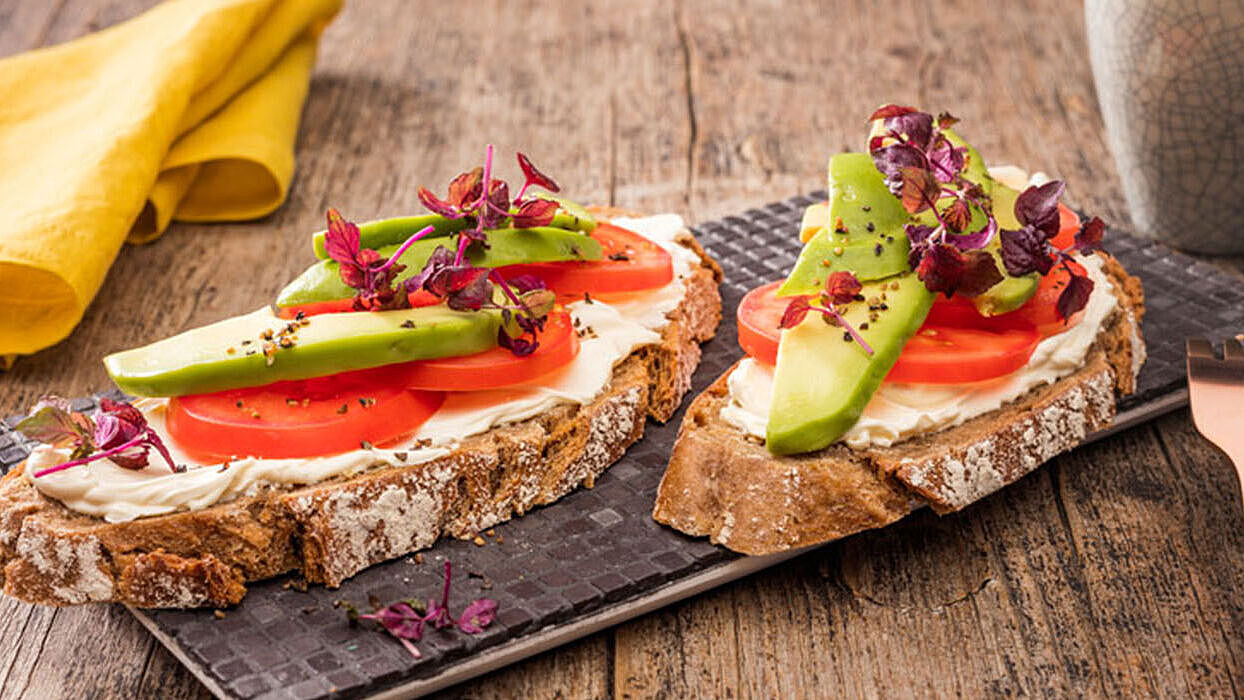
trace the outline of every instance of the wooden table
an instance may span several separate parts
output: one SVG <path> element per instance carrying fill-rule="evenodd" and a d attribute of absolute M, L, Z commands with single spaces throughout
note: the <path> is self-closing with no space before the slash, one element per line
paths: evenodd
<path fill-rule="evenodd" d="M 155 245 L 125 248 L 81 326 L 64 343 L 20 363 L 0 380 L 0 414 L 20 412 L 46 390 L 74 396 L 109 386 L 101 355 L 255 307 L 310 262 L 307 239 L 331 204 L 356 219 L 416 210 L 418 185 L 442 189 L 450 177 L 478 161 L 488 141 L 507 154 L 521 147 L 580 200 L 682 214 L 694 223 L 823 186 L 826 158 L 835 151 L 860 148 L 868 111 L 890 99 L 951 111 L 965 120 L 960 130 L 994 161 L 1027 164 L 1067 179 L 1070 202 L 1123 226 L 1129 222 L 1094 97 L 1079 3 L 1072 0 L 980 1 L 670 3 L 663 0 L 613 0 L 572 8 L 571 3 L 355 1 L 326 33 L 302 128 L 296 176 L 287 205 L 265 220 L 237 225 L 176 225 Z M 456 688 L 447 695 L 519 697 L 889 695 L 1133 695 L 1228 696 L 1244 686 L 1244 524 L 1233 472 L 1182 411 L 1055 460 L 1021 482 L 959 514 L 939 518 L 924 511 L 891 528 L 848 538 L 786 564 Z M 121 607 L 45 609 L 5 599 L 0 604 L 0 690 L 5 696 L 199 697 L 207 692 Z M 0 5 L 0 56 L 67 40 L 134 15 L 150 0 L 2 1 Z"/>

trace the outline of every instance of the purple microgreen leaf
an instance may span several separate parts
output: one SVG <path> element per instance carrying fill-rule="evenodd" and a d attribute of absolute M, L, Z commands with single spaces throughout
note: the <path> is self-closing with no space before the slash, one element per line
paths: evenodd
<path fill-rule="evenodd" d="M 149 446 L 144 444 L 139 444 L 133 446 L 121 449 L 110 455 L 108 459 L 118 466 L 127 469 L 136 470 L 140 470 L 144 468 L 149 464 L 148 455 Z"/>
<path fill-rule="evenodd" d="M 123 422 L 115 416 L 104 413 L 95 416 L 95 428 L 93 436 L 94 443 L 101 449 L 108 449 L 132 439 L 134 435 L 123 435 Z"/>
<path fill-rule="evenodd" d="M 490 182 L 489 195 L 479 213 L 480 220 L 483 228 L 498 228 L 509 216 L 510 202 L 508 184 L 499 180 L 494 180 Z"/>
<path fill-rule="evenodd" d="M 991 242 L 998 229 L 997 221 L 993 216 L 989 215 L 984 226 L 976 232 L 965 234 L 948 236 L 947 240 L 961 250 L 974 250 L 983 248 Z"/>
<path fill-rule="evenodd" d="M 72 444 L 79 445 L 90 442 L 92 432 L 74 417 L 67 401 L 55 396 L 46 396 L 37 403 L 27 417 L 15 425 L 15 429 L 30 439 L 53 446 L 62 447 Z"/>
<path fill-rule="evenodd" d="M 338 262 L 344 267 L 348 265 L 357 265 L 356 259 L 360 250 L 360 231 L 354 223 L 345 220 L 335 208 L 329 208 L 326 215 L 328 226 L 325 236 L 325 248 L 329 258 Z"/>
<path fill-rule="evenodd" d="M 869 118 L 869 122 L 881 119 L 885 119 L 903 116 L 914 113 L 917 111 L 914 107 L 891 104 L 886 104 L 876 110 Z"/>
<path fill-rule="evenodd" d="M 910 223 L 905 225 L 904 231 L 913 247 L 922 246 L 931 235 L 937 231 L 936 227 L 918 224 Z"/>
<path fill-rule="evenodd" d="M 1065 189 L 1064 182 L 1057 180 L 1053 180 L 1040 186 L 1030 186 L 1019 195 L 1014 206 L 1015 215 L 1021 223 L 1042 233 L 1046 239 L 1053 238 L 1058 232 L 1060 225 L 1058 202 Z"/>
<path fill-rule="evenodd" d="M 457 621 L 458 628 L 462 631 L 469 634 L 479 634 L 494 621 L 498 607 L 497 601 L 486 598 L 481 598 L 470 603 L 465 609 Z"/>
<path fill-rule="evenodd" d="M 838 304 L 850 303 L 863 288 L 857 277 L 849 271 L 835 271 L 827 277 L 825 285 L 825 293 L 833 304 Z"/>
<path fill-rule="evenodd" d="M 922 169 L 927 167 L 926 160 L 920 150 L 912 146 L 904 144 L 895 144 L 871 151 L 875 167 L 883 174 L 884 180 L 890 192 L 896 196 L 900 196 L 903 186 L 903 180 L 902 173 L 904 168 L 917 168 Z"/>
<path fill-rule="evenodd" d="M 982 294 L 1004 279 L 998 268 L 994 256 L 984 250 L 971 250 L 963 253 L 964 263 L 962 274 L 955 292 L 963 296 L 974 297 Z"/>
<path fill-rule="evenodd" d="M 553 219 L 559 206 L 555 201 L 537 198 L 525 201 L 520 204 L 517 211 L 512 215 L 512 225 L 516 228 L 530 228 L 548 225 Z"/>
<path fill-rule="evenodd" d="M 953 244 L 934 242 L 928 245 L 923 256 L 915 270 L 918 277 L 929 291 L 936 293 L 944 293 L 947 298 L 953 295 L 963 279 L 967 262 L 963 254 Z"/>
<path fill-rule="evenodd" d="M 999 233 L 1001 244 L 1001 256 L 1008 274 L 1015 277 L 1023 276 L 1036 271 L 1045 276 L 1053 266 L 1052 249 L 1044 234 L 1030 225 L 1017 230 L 1003 230 Z"/>
<path fill-rule="evenodd" d="M 425 621 L 430 622 L 435 628 L 440 629 L 450 626 L 455 623 L 448 609 L 449 590 L 451 583 L 451 564 L 447 558 L 444 565 L 442 597 L 440 601 L 429 600 L 428 611 Z"/>
<path fill-rule="evenodd" d="M 449 284 L 455 288 L 446 296 L 446 303 L 450 309 L 461 311 L 477 311 L 483 308 L 493 297 L 492 283 L 488 280 L 488 268 L 470 268 L 460 272 L 456 271 L 449 274 L 453 278 Z"/>
<path fill-rule="evenodd" d="M 429 190 L 422 186 L 417 189 L 418 198 L 423 206 L 431 212 L 449 218 L 460 218 L 463 214 L 450 203 L 440 199 Z"/>
<path fill-rule="evenodd" d="M 553 311 L 556 301 L 556 294 L 550 290 L 544 289 L 538 289 L 522 293 L 519 298 L 530 314 L 536 317 L 542 317 L 546 316 Z"/>
<path fill-rule="evenodd" d="M 476 167 L 470 171 L 459 174 L 451 182 L 449 186 L 447 204 L 461 211 L 469 208 L 479 197 L 482 190 L 482 181 L 485 170 L 481 167 Z"/>
<path fill-rule="evenodd" d="M 926 251 L 931 236 L 937 231 L 936 227 L 919 224 L 909 223 L 904 226 L 904 231 L 910 242 L 908 261 L 909 265 L 913 270 L 917 268 Z"/>
<path fill-rule="evenodd" d="M 1060 318 L 1067 321 L 1086 306 L 1094 286 L 1093 281 L 1086 276 L 1076 274 L 1069 269 L 1070 275 L 1066 286 L 1059 295 L 1056 304 L 1056 310 Z"/>
<path fill-rule="evenodd" d="M 392 636 L 413 641 L 419 641 L 422 637 L 424 625 L 424 619 L 407 602 L 398 602 L 376 612 L 371 616 L 360 616 L 366 619 L 376 619 Z"/>
<path fill-rule="evenodd" d="M 552 193 L 558 193 L 560 189 L 556 182 L 536 168 L 527 156 L 520 152 L 517 155 L 517 160 L 526 180 L 523 191 L 532 185 L 538 186 Z"/>
<path fill-rule="evenodd" d="M 523 274 L 506 279 L 506 283 L 520 295 L 533 290 L 543 289 L 547 289 L 547 285 L 542 278 L 529 274 Z"/>
<path fill-rule="evenodd" d="M 779 329 L 786 329 L 792 328 L 798 325 L 804 320 L 811 308 L 809 297 L 805 296 L 799 296 L 791 299 L 786 308 L 779 322 Z"/>
<path fill-rule="evenodd" d="M 955 198 L 953 202 L 942 212 L 942 220 L 952 233 L 961 233 L 967 226 L 971 218 L 971 209 L 969 204 L 965 199 L 959 198 Z"/>
<path fill-rule="evenodd" d="M 884 122 L 885 127 L 892 132 L 899 134 L 905 137 L 906 142 L 923 150 L 928 147 L 933 133 L 933 116 L 927 113 L 914 111 L 909 113 L 887 117 Z"/>
<path fill-rule="evenodd" d="M 927 154 L 932 170 L 939 182 L 946 183 L 954 182 L 966 165 L 966 147 L 956 147 L 943 136 L 939 134 L 933 147 L 929 149 Z"/>
<path fill-rule="evenodd" d="M 425 289 L 435 294 L 430 287 L 432 279 L 440 274 L 444 269 L 453 265 L 454 259 L 454 253 L 445 247 L 438 245 L 432 252 L 420 273 L 406 280 L 407 291 L 414 291 L 418 289 Z M 437 294 L 438 297 L 444 294 Z"/>
<path fill-rule="evenodd" d="M 1074 241 L 1074 249 L 1081 253 L 1089 253 L 1100 248 L 1101 246 L 1105 228 L 1104 222 L 1098 217 L 1092 217 L 1089 221 L 1082 226 L 1075 236 Z"/>
<path fill-rule="evenodd" d="M 132 426 L 135 434 L 147 427 L 147 422 L 141 411 L 136 408 L 128 402 L 113 400 L 103 396 L 100 400 L 100 409 L 103 413 L 114 416 L 120 420 Z"/>
<path fill-rule="evenodd" d="M 503 326 L 498 332 L 498 345 L 508 350 L 517 357 L 523 357 L 528 356 L 537 349 L 538 343 L 534 341 L 528 340 L 520 335 L 510 335 Z"/>
<path fill-rule="evenodd" d="M 903 167 L 901 171 L 902 185 L 900 196 L 901 204 L 907 212 L 914 214 L 933 206 L 940 193 L 940 187 L 936 179 L 930 171 L 915 167 Z"/>

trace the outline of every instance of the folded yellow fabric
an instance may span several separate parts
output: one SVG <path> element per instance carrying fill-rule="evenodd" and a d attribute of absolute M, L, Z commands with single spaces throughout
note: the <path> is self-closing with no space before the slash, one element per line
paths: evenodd
<path fill-rule="evenodd" d="M 269 213 L 282 203 L 293 172 L 293 145 L 321 31 L 339 9 L 342 0 L 172 0 L 124 23 L 68 43 L 0 60 L 0 201 L 0 356 L 35 352 L 66 337 L 81 318 L 125 240 L 142 243 L 158 237 L 172 219 L 199 221 L 251 219 Z"/>

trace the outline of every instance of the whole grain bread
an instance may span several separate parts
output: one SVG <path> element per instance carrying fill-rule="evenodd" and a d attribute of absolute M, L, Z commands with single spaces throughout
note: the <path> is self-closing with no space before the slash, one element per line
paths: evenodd
<path fill-rule="evenodd" d="M 238 499 L 203 509 L 115 523 L 77 513 L 40 493 L 17 467 L 0 480 L 0 569 L 5 594 L 30 602 L 55 605 L 118 601 L 140 607 L 218 607 L 237 603 L 246 594 L 245 583 L 297 571 L 309 582 L 335 586 L 367 566 L 428 547 L 442 535 L 468 537 L 537 506 L 551 503 L 583 483 L 589 486 L 642 435 L 647 417 L 666 422 L 682 401 L 700 357 L 699 343 L 712 337 L 721 318 L 720 269 L 688 233 L 678 241 L 698 253 L 702 262 L 685 280 L 686 295 L 669 317 L 660 343 L 639 348 L 615 367 L 609 387 L 589 405 L 563 405 L 531 419 L 499 427 L 465 440 L 449 455 L 428 463 L 402 468 L 379 467 L 355 476 Z"/>
<path fill-rule="evenodd" d="M 720 418 L 721 409 L 730 401 L 726 372 L 690 404 L 658 492 L 653 517 L 659 522 L 746 554 L 765 554 L 822 543 L 899 520 L 917 508 L 928 506 L 941 513 L 957 510 L 1021 478 L 1052 457 L 1076 446 L 1090 433 L 1110 425 L 1114 415 L 1116 394 L 1131 394 L 1145 353 L 1139 325 L 1144 310 L 1141 284 L 1109 256 L 1101 252 L 1118 304 L 1096 337 L 1083 367 L 1072 375 L 1032 391 L 1009 405 L 951 428 L 905 440 L 890 447 L 856 450 L 839 443 L 817 452 L 792 456 L 772 456 L 758 439 L 748 436 Z"/>

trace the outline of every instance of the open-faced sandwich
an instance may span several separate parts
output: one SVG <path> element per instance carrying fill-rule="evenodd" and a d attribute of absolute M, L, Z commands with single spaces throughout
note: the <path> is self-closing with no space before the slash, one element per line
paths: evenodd
<path fill-rule="evenodd" d="M 701 355 L 698 343 L 711 337 L 720 318 L 719 271 L 675 215 L 639 217 L 606 210 L 590 211 L 552 194 L 558 187 L 519 154 L 525 184 L 512 200 L 506 183 L 493 177 L 491 146 L 484 165 L 454 179 L 444 200 L 421 188 L 418 196 L 432 214 L 353 225 L 330 209 L 327 229 L 312 239 L 318 261 L 284 290 L 275 305 L 105 358 L 106 369 L 123 391 L 143 398 L 132 403 L 104 400 L 93 416 L 76 412 L 63 400 L 46 397 L 16 429 L 39 443 L 26 461 L 0 481 L 0 556 L 5 594 L 45 605 L 116 601 L 147 607 L 223 606 L 241 600 L 247 582 L 291 572 L 332 587 L 371 564 L 427 547 L 443 534 L 465 538 L 591 482 L 643 434 L 646 417 L 667 421 L 679 404 Z"/>
<path fill-rule="evenodd" d="M 747 355 L 690 405 L 660 488 L 653 516 L 661 522 L 745 553 L 761 554 L 811 545 L 890 523 L 927 504 L 940 513 L 959 509 L 1016 480 L 1113 421 L 1116 395 L 1131 393 L 1146 353 L 1138 326 L 1143 310 L 1141 284 L 1100 248 L 1104 225 L 1096 218 L 1085 223 L 1058 202 L 1065 185 L 1012 167 L 987 169 L 979 153 L 950 130 L 956 120 L 890 104 L 873 114 L 867 153 L 839 153 L 829 161 L 829 201 L 808 207 L 800 234 L 805 246 L 787 278 L 747 293 L 738 308 L 739 340 Z"/>

